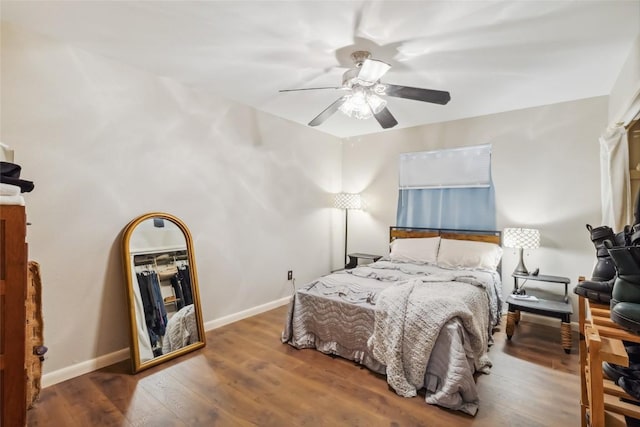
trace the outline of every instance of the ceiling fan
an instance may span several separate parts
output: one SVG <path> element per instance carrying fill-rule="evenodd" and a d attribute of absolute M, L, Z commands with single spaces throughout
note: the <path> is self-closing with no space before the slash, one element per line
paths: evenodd
<path fill-rule="evenodd" d="M 322 87 L 279 90 L 285 92 L 309 90 L 334 89 L 347 91 L 348 93 L 339 98 L 307 124 L 311 126 L 318 126 L 339 110 L 348 116 L 363 119 L 374 117 L 384 129 L 391 128 L 399 123 L 386 107 L 387 102 L 380 96 L 389 96 L 445 105 L 450 101 L 450 92 L 389 84 L 380 82 L 380 78 L 392 67 L 388 64 L 380 60 L 372 59 L 369 51 L 357 51 L 352 53 L 351 57 L 355 63 L 355 67 L 346 71 L 343 75 L 342 86 L 334 87 Z"/>

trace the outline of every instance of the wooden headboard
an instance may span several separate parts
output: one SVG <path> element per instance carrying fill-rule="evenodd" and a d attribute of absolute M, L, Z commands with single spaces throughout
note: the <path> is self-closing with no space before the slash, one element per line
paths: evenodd
<path fill-rule="evenodd" d="M 446 239 L 466 240 L 493 243 L 501 245 L 501 231 L 486 231 L 464 230 L 432 229 L 427 228 L 401 227 L 392 226 L 390 229 L 390 242 L 398 238 L 420 238 L 435 237 L 439 236 Z"/>

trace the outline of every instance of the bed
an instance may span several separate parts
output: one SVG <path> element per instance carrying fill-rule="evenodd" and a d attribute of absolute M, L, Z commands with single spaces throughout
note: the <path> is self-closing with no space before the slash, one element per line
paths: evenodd
<path fill-rule="evenodd" d="M 501 235 L 499 231 L 461 231 L 390 227 L 390 254 L 373 263 L 332 273 L 317 279 L 297 290 L 290 303 L 281 341 L 299 349 L 310 348 L 357 362 L 378 373 L 385 375 L 390 386 L 399 396 L 414 397 L 423 389 L 426 402 L 473 415 L 479 410 L 479 400 L 474 374 L 488 373 L 491 365 L 488 353 L 493 328 L 498 324 L 502 307 L 500 275 Z"/>

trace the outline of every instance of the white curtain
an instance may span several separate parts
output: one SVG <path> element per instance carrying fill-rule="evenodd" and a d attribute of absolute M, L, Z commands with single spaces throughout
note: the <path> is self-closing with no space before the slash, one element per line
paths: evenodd
<path fill-rule="evenodd" d="M 630 190 L 629 157 L 627 134 L 626 129 L 621 125 L 608 128 L 599 139 L 600 145 L 601 180 L 602 214 L 602 225 L 607 225 L 613 228 L 615 232 L 622 231 L 625 225 L 632 224 L 632 209 L 633 201 Z"/>

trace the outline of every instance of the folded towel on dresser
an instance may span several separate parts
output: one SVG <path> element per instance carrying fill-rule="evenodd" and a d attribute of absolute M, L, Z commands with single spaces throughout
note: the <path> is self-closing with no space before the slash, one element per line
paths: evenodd
<path fill-rule="evenodd" d="M 0 182 L 0 195 L 3 196 L 13 196 L 18 195 L 22 192 L 19 186 L 14 185 Z"/>
<path fill-rule="evenodd" d="M 0 205 L 18 205 L 23 206 L 25 205 L 25 201 L 23 196 L 21 195 L 14 195 L 10 196 L 0 195 Z"/>

